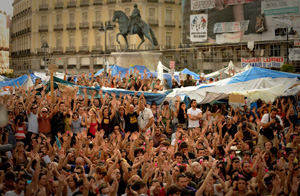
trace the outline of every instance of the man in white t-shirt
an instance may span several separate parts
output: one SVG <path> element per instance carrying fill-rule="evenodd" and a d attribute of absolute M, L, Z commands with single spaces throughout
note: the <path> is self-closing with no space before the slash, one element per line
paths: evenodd
<path fill-rule="evenodd" d="M 36 104 L 32 104 L 31 100 L 29 100 L 30 102 L 27 109 L 28 119 L 28 132 L 36 134 L 40 133 L 38 131 L 38 106 Z"/>
<path fill-rule="evenodd" d="M 276 136 L 274 136 L 275 131 L 279 132 L 279 131 L 283 129 L 283 123 L 280 117 L 280 116 L 277 115 L 278 111 L 279 110 L 275 107 L 274 106 L 271 110 L 271 112 L 267 114 L 264 114 L 261 120 L 262 125 L 261 127 L 260 134 L 258 140 L 258 146 L 262 149 L 264 149 L 264 146 L 265 142 L 270 141 L 273 143 L 273 146 L 276 146 L 275 141 L 276 140 L 274 140 Z"/>
<path fill-rule="evenodd" d="M 138 123 L 139 129 L 140 131 L 145 132 L 150 131 L 150 127 L 151 127 L 154 121 L 154 117 L 152 111 L 148 108 L 145 107 L 145 102 L 143 92 L 139 99 L 139 112 Z"/>
<path fill-rule="evenodd" d="M 201 109 L 198 109 L 197 106 L 197 101 L 194 99 L 192 99 L 191 102 L 191 108 L 190 108 L 187 110 L 188 120 L 189 118 L 188 123 L 188 127 L 189 129 L 193 128 L 200 127 L 199 121 L 202 117 L 202 113 Z"/>
<path fill-rule="evenodd" d="M 25 184 L 25 179 L 21 177 L 19 178 L 17 178 L 15 185 L 15 189 L 11 191 L 7 191 L 5 195 L 6 196 L 24 196 Z"/>

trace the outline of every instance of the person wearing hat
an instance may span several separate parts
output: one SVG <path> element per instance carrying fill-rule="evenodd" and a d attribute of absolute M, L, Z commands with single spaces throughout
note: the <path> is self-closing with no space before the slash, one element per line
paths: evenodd
<path fill-rule="evenodd" d="M 206 84 L 205 74 L 203 73 L 200 74 L 200 78 L 197 82 L 197 85 L 204 84 Z"/>

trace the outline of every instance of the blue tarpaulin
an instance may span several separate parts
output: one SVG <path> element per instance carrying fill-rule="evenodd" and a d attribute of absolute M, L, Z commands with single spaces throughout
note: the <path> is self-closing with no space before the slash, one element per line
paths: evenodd
<path fill-rule="evenodd" d="M 14 86 L 14 85 L 18 86 L 18 81 L 19 83 L 19 85 L 23 85 L 23 83 L 27 80 L 28 76 L 29 75 L 24 75 L 17 78 L 13 79 L 12 79 L 8 81 L 1 81 L 0 83 L 0 87 L 9 86 Z"/>

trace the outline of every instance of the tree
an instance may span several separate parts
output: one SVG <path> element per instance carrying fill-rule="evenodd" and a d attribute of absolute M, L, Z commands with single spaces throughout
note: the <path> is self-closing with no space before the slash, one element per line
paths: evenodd
<path fill-rule="evenodd" d="M 282 65 L 281 69 L 280 70 L 284 72 L 294 73 L 295 72 L 295 68 L 293 64 L 284 63 L 286 64 Z"/>

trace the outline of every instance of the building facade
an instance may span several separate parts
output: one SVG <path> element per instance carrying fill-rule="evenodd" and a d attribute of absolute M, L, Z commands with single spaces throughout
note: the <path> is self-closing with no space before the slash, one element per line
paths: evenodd
<path fill-rule="evenodd" d="M 10 20 L 9 16 L 4 12 L 0 11 L 0 72 L 1 74 L 10 72 L 9 67 L 9 48 L 10 44 L 9 41 L 10 31 L 9 33 Z"/>
<path fill-rule="evenodd" d="M 174 57 L 174 51 L 178 46 L 180 42 L 181 24 L 181 0 L 15 0 L 13 4 L 14 8 L 12 20 L 11 34 L 12 48 L 11 53 L 12 61 L 10 65 L 14 70 L 16 76 L 28 73 L 29 69 L 33 71 L 43 70 L 49 63 L 57 64 L 60 72 L 65 69 L 72 70 L 79 72 L 86 72 L 91 68 L 98 69 L 102 68 L 105 49 L 106 48 L 106 53 L 115 52 L 123 52 L 125 47 L 123 38 L 120 35 L 121 46 L 116 41 L 116 33 L 119 32 L 117 24 L 111 21 L 115 10 L 119 10 L 124 11 L 128 17 L 133 10 L 133 6 L 136 2 L 140 10 L 142 19 L 149 23 L 151 27 L 154 31 L 159 44 L 155 49 L 163 52 L 162 60 L 166 61 L 165 64 Z M 136 35 L 128 36 L 129 45 L 129 51 L 136 51 L 137 47 L 140 42 L 140 38 Z M 107 32 L 106 46 L 105 48 L 105 33 L 98 30 L 101 26 L 105 27 L 109 22 L 114 26 L 113 30 Z M 148 40 L 141 46 L 141 50 L 150 50 L 151 46 Z M 111 57 L 108 58 L 110 64 L 114 64 L 115 60 Z M 46 41 L 49 47 L 41 47 Z"/>

